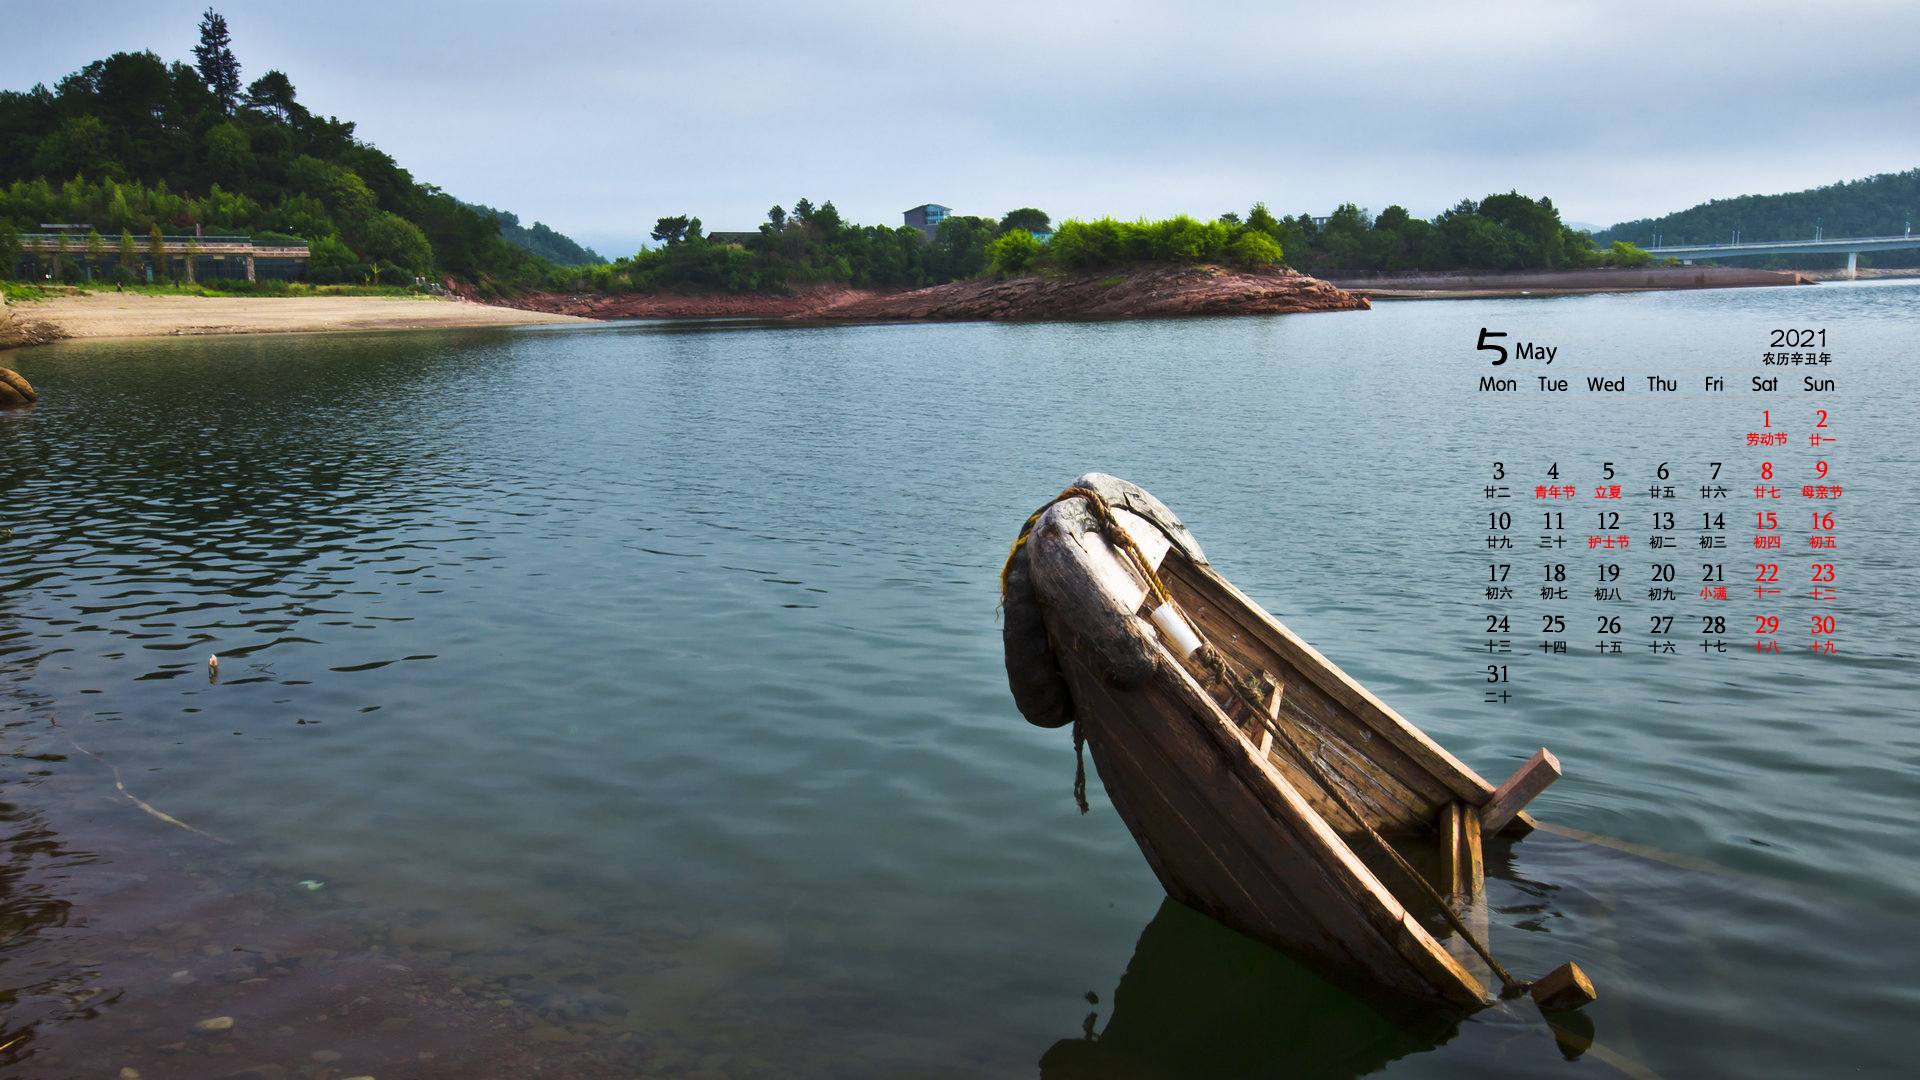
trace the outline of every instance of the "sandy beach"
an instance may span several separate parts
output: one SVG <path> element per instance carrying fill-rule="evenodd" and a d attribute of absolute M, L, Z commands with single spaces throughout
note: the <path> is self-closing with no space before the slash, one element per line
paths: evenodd
<path fill-rule="evenodd" d="M 520 310 L 459 300 L 419 297 L 317 296 L 279 297 L 205 297 L 103 292 L 85 296 L 53 296 L 35 303 L 10 305 L 11 314 L 21 323 L 49 323 L 68 338 L 120 338 L 218 334 L 277 333 L 473 327 L 592 322 L 576 316 Z"/>

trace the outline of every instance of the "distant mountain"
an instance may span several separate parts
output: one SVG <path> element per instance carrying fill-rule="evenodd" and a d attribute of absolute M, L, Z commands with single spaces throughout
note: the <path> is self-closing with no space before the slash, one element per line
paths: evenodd
<path fill-rule="evenodd" d="M 500 222 L 500 236 L 511 243 L 562 266 L 577 266 L 600 265 L 608 261 L 590 248 L 584 247 L 540 222 L 535 222 L 531 228 L 522 227 L 516 214 L 481 205 L 461 203 L 484 217 L 490 217 Z"/>
<path fill-rule="evenodd" d="M 1737 230 L 1742 241 L 1812 240 L 1817 226 L 1826 237 L 1903 235 L 1920 205 L 1920 168 L 1795 192 L 1772 195 L 1750 195 L 1712 201 L 1664 216 L 1620 223 L 1594 235 L 1597 245 L 1622 239 L 1651 250 L 1656 232 L 1664 245 L 1729 242 Z M 1920 250 L 1875 253 L 1861 256 L 1861 265 L 1920 266 Z M 1767 262 L 1806 268 L 1843 263 L 1846 256 L 1767 256 Z"/>

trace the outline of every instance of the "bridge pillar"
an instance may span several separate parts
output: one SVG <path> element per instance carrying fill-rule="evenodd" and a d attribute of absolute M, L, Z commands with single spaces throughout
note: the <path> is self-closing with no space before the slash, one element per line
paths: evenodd
<path fill-rule="evenodd" d="M 1857 252 L 1849 252 L 1847 264 L 1847 279 L 1852 280 L 1857 279 Z"/>

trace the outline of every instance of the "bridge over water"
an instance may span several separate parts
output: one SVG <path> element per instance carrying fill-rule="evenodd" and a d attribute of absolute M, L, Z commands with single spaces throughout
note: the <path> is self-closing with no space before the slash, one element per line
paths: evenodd
<path fill-rule="evenodd" d="M 1678 258 L 1688 265 L 1697 259 L 1770 254 L 1844 254 L 1848 255 L 1847 276 L 1852 279 L 1857 274 L 1857 254 L 1866 252 L 1920 248 L 1920 237 L 1910 234 L 1898 236 L 1842 238 L 1771 242 L 1655 246 L 1646 250 L 1657 258 Z"/>

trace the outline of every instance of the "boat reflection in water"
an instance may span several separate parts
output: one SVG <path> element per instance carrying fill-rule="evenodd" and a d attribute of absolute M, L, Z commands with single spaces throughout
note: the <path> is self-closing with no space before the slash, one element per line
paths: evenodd
<path fill-rule="evenodd" d="M 1112 1014 L 1096 1035 L 1097 1015 L 1088 1016 L 1086 1036 L 1058 1041 L 1039 1060 L 1043 1080 L 1147 1080 L 1161 1078 L 1285 1076 L 1291 1078 L 1353 1077 L 1375 1072 L 1397 1059 L 1434 1049 L 1456 1035 L 1462 1014 L 1454 1010 L 1402 1011 L 1390 1016 L 1331 984 L 1300 963 L 1168 898 L 1143 932 L 1112 1000 Z"/>

